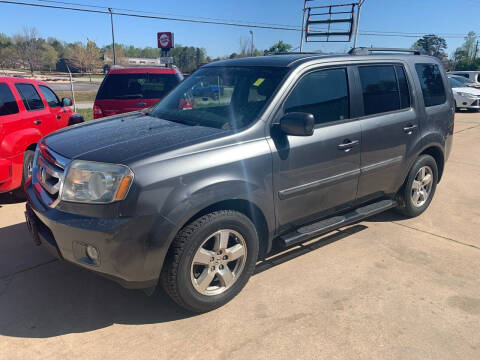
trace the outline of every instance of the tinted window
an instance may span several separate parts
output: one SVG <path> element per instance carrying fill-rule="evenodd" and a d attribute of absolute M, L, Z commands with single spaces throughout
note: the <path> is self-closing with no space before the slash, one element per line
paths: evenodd
<path fill-rule="evenodd" d="M 39 86 L 39 87 L 49 106 L 50 107 L 58 107 L 62 106 L 62 104 L 55 93 L 49 88 L 45 86 Z"/>
<path fill-rule="evenodd" d="M 161 99 L 173 89 L 180 81 L 179 77 L 174 74 L 112 74 L 107 76 L 101 86 L 97 95 L 97 99 Z"/>
<path fill-rule="evenodd" d="M 284 108 L 284 113 L 295 112 L 302 112 L 314 114 L 316 124 L 333 121 L 347 119 L 349 118 L 349 103 L 348 86 L 346 69 L 333 69 L 329 70 L 324 70 L 310 73 L 304 76 L 289 96 L 285 103 Z"/>
<path fill-rule="evenodd" d="M 400 95 L 400 108 L 406 108 L 410 107 L 410 97 L 409 92 L 408 83 L 404 69 L 402 66 L 395 66 L 395 68 L 398 84 Z"/>
<path fill-rule="evenodd" d="M 7 84 L 3 83 L 0 83 L 0 116 L 8 115 L 18 113 L 19 111 L 18 106 L 14 97 L 12 93 Z"/>
<path fill-rule="evenodd" d="M 154 109 L 151 115 L 174 122 L 236 131 L 253 123 L 266 105 L 287 72 L 288 68 L 241 66 L 243 67 L 223 66 L 213 66 L 199 69 L 179 85 L 162 100 Z"/>
<path fill-rule="evenodd" d="M 363 94 L 364 110 L 365 115 L 387 112 L 397 110 L 401 108 L 399 90 L 395 73 L 394 66 L 365 66 L 358 68 L 360 76 Z"/>
<path fill-rule="evenodd" d="M 23 102 L 26 109 L 30 111 L 42 109 L 44 108 L 44 104 L 34 86 L 30 84 L 21 84 L 19 83 L 15 85 L 21 97 Z"/>
<path fill-rule="evenodd" d="M 446 96 L 442 78 L 440 70 L 438 66 L 434 64 L 416 64 L 415 66 L 420 82 L 422 90 L 424 101 L 426 107 L 442 104 L 446 102 Z"/>

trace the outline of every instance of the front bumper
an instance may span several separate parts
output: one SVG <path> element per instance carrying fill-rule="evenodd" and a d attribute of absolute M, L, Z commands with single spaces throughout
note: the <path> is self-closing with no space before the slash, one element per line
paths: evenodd
<path fill-rule="evenodd" d="M 457 100 L 457 107 L 461 108 L 474 109 L 480 109 L 480 100 L 479 98 L 461 97 Z"/>
<path fill-rule="evenodd" d="M 28 200 L 26 213 L 29 229 L 33 225 L 38 233 L 37 240 L 48 248 L 55 256 L 96 272 L 119 283 L 126 288 L 137 289 L 154 287 L 157 283 L 161 264 L 151 260 L 155 258 L 156 247 L 152 244 L 150 237 L 151 230 L 156 222 L 154 216 L 146 216 L 122 218 L 105 218 L 91 217 L 67 213 L 44 205 L 39 198 L 33 186 L 29 182 L 25 188 Z M 88 255 L 86 250 L 88 245 L 94 246 L 99 255 L 98 260 L 92 260 Z"/>
<path fill-rule="evenodd" d="M 17 189 L 21 184 L 23 168 L 23 154 L 19 154 L 19 155 L 5 159 L 0 159 L 0 193 L 11 191 Z"/>

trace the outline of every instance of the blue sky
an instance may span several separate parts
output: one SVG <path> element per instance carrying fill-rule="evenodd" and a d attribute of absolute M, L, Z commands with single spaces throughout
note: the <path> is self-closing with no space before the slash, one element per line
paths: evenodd
<path fill-rule="evenodd" d="M 413 33 L 465 34 L 471 30 L 480 31 L 476 5 L 480 5 L 480 0 L 366 0 L 362 8 L 360 27 L 360 31 L 383 31 Z M 303 0 L 196 0 L 166 1 L 152 0 L 135 2 L 123 0 L 62 0 L 71 2 L 131 9 L 184 16 L 217 18 L 221 19 L 292 25 L 297 25 L 301 23 Z M 175 41 L 179 44 L 206 48 L 208 55 L 215 57 L 238 51 L 240 38 L 250 38 L 249 29 L 225 26 L 143 19 L 116 16 L 114 20 L 116 42 L 138 46 L 156 46 L 156 31 L 171 31 L 175 33 Z M 23 25 L 35 26 L 43 37 L 53 36 L 66 41 L 84 41 L 87 37 L 102 46 L 111 42 L 110 24 L 108 15 L 80 13 L 62 10 L 44 9 L 6 4 L 0 3 L 0 32 L 11 35 L 20 30 Z M 274 30 L 252 29 L 254 33 L 254 43 L 257 48 L 264 49 L 280 39 L 297 47 L 300 37 L 298 32 Z M 359 35 L 358 46 L 399 47 L 410 47 L 417 37 L 386 37 Z M 308 43 L 304 50 L 343 51 L 352 45 L 349 43 Z M 446 37 L 449 54 L 464 41 L 462 37 Z M 340 2 L 336 0 L 324 0 L 326 4 Z"/>

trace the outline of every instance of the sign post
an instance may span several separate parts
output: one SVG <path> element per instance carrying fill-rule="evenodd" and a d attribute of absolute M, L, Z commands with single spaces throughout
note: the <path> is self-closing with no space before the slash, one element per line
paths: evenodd
<path fill-rule="evenodd" d="M 161 59 L 160 57 L 161 62 L 167 65 L 171 64 L 173 59 L 169 58 L 168 55 L 169 50 L 174 47 L 174 34 L 171 32 L 158 32 L 157 35 L 157 39 L 158 47 L 161 51 Z"/>

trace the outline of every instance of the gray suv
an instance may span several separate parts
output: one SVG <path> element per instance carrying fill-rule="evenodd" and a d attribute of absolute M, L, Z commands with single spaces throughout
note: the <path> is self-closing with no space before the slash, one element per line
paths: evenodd
<path fill-rule="evenodd" d="M 257 261 L 270 253 L 273 244 L 292 246 L 393 207 L 409 217 L 420 215 L 431 202 L 451 149 L 454 120 L 454 101 L 442 66 L 435 58 L 418 54 L 374 53 L 374 49 L 355 49 L 348 55 L 289 54 L 219 61 L 202 67 L 174 89 L 159 104 L 144 110 L 110 117 L 65 129 L 45 137 L 37 147 L 32 178 L 26 185 L 27 199 L 26 222 L 36 243 L 45 245 L 57 256 L 111 278 L 128 288 L 153 290 L 159 281 L 168 294 L 181 306 L 193 312 L 204 312 L 225 304 L 243 288 L 254 271 Z M 223 91 L 215 99 L 191 92 L 200 83 L 214 84 Z"/>

